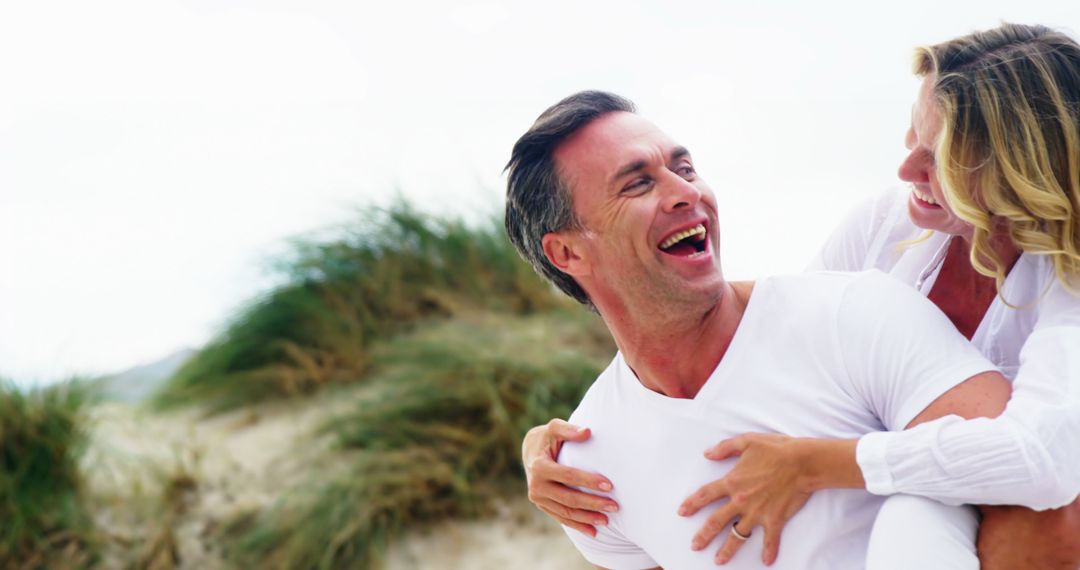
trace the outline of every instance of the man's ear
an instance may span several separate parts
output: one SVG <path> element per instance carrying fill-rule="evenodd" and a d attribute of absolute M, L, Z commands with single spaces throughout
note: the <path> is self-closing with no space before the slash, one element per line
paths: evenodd
<path fill-rule="evenodd" d="M 558 233 L 553 232 L 543 235 L 542 243 L 545 254 L 550 263 L 563 272 L 572 276 L 582 276 L 591 273 L 588 261 L 579 242 L 579 236 L 568 233 Z"/>

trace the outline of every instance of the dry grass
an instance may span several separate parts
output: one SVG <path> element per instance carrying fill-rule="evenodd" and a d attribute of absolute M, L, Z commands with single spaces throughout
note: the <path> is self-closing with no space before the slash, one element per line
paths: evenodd
<path fill-rule="evenodd" d="M 494 498 L 521 491 L 521 475 L 517 456 L 523 432 L 533 425 L 557 415 L 566 417 L 610 355 L 611 348 L 588 314 L 523 317 L 488 317 L 434 324 L 380 346 L 373 351 L 374 365 L 369 387 L 379 386 L 379 397 L 328 421 L 323 429 L 335 435 L 347 465 L 327 479 L 316 479 L 286 492 L 277 507 L 243 518 L 225 527 L 231 558 L 239 567 L 344 569 L 378 567 L 388 543 L 407 529 L 455 517 L 472 517 L 490 512 Z"/>
<path fill-rule="evenodd" d="M 268 399 L 308 394 L 328 384 L 361 381 L 370 365 L 369 347 L 375 342 L 400 333 L 419 320 L 450 317 L 476 309 L 525 314 L 567 305 L 517 257 L 496 219 L 476 228 L 457 220 L 441 219 L 417 213 L 403 203 L 388 210 L 377 210 L 364 216 L 364 220 L 325 243 L 299 242 L 292 256 L 278 264 L 288 277 L 287 283 L 259 299 L 240 312 L 224 332 L 187 364 L 155 399 L 162 408 L 187 403 L 208 404 L 220 411 Z"/>
<path fill-rule="evenodd" d="M 566 417 L 615 350 L 597 317 L 571 305 L 522 262 L 505 237 L 500 220 L 478 226 L 422 215 L 403 205 L 369 215 L 361 224 L 324 243 L 298 243 L 293 257 L 281 263 L 288 282 L 245 308 L 225 331 L 178 373 L 156 399 L 160 407 L 195 404 L 217 411 L 314 393 L 329 385 L 361 383 L 368 394 L 354 410 L 327 419 L 319 437 L 333 436 L 337 446 L 304 483 L 285 488 L 275 506 L 243 511 L 216 525 L 215 541 L 229 562 L 239 568 L 378 568 L 387 544 L 406 530 L 455 517 L 472 517 L 489 512 L 495 498 L 522 491 L 517 455 L 525 430 L 554 416 Z M 169 561 L 169 539 L 163 534 L 147 559 Z"/>

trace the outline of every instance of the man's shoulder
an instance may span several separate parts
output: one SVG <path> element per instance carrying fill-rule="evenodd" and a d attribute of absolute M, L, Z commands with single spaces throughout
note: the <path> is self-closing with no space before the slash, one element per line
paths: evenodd
<path fill-rule="evenodd" d="M 928 308 L 933 305 L 926 297 L 912 286 L 889 274 L 875 269 L 850 274 L 851 279 L 844 289 L 842 300 L 843 304 L 852 310 L 861 311 L 875 308 L 884 309 L 907 310 L 913 307 Z"/>
<path fill-rule="evenodd" d="M 795 274 L 774 275 L 758 281 L 769 283 L 770 290 L 774 294 L 791 294 L 801 296 L 815 295 L 818 299 L 834 298 L 839 301 L 850 295 L 852 291 L 868 291 L 886 296 L 893 295 L 922 297 L 914 289 L 879 269 L 868 269 L 860 271 L 840 271 L 818 270 Z"/>
<path fill-rule="evenodd" d="M 622 436 L 626 434 L 627 422 L 634 421 L 635 414 L 626 408 L 633 408 L 632 395 L 628 395 L 622 374 L 629 369 L 618 352 L 610 364 L 595 380 L 569 418 L 571 424 L 589 428 L 593 435 L 588 441 L 564 444 L 558 459 L 559 463 L 586 470 L 603 472 L 610 477 L 620 463 L 618 450 L 623 448 Z"/>
<path fill-rule="evenodd" d="M 875 270 L 853 272 L 847 271 L 813 270 L 800 273 L 782 274 L 772 275 L 758 280 L 758 284 L 769 283 L 771 287 L 794 289 L 809 287 L 819 287 L 834 290 L 842 289 L 847 284 L 860 278 L 863 274 L 879 272 Z"/>
<path fill-rule="evenodd" d="M 620 353 L 617 352 L 610 363 L 597 377 L 587 391 L 569 418 L 570 423 L 581 425 L 587 425 L 600 419 L 607 413 L 613 412 L 612 406 L 616 404 L 618 393 L 618 385 L 621 368 L 626 366 Z"/>
<path fill-rule="evenodd" d="M 772 276 L 758 281 L 754 291 L 758 307 L 755 311 L 757 319 L 772 322 L 782 322 L 791 327 L 812 327 L 827 338 L 826 331 L 833 327 L 849 328 L 869 326 L 886 314 L 896 317 L 910 311 L 925 313 L 928 300 L 914 289 L 891 276 L 876 269 L 854 272 L 814 271 L 797 274 Z"/>
<path fill-rule="evenodd" d="M 778 312 L 793 317 L 802 314 L 816 314 L 821 311 L 830 312 L 841 302 L 852 283 L 863 281 L 866 273 L 880 273 L 875 271 L 867 272 L 811 271 L 803 273 L 774 275 L 757 280 L 752 297 L 761 305 L 766 305 L 768 312 Z"/>

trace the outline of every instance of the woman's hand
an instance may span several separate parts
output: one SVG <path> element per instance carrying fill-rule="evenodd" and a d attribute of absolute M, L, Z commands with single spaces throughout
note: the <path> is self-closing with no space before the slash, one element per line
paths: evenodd
<path fill-rule="evenodd" d="M 574 486 L 602 492 L 612 491 L 612 483 L 601 475 L 590 473 L 558 464 L 557 459 L 564 441 L 579 442 L 587 440 L 591 434 L 587 428 L 579 428 L 559 419 L 553 419 L 548 424 L 530 429 L 523 440 L 522 458 L 528 485 L 528 499 L 538 508 L 562 524 L 595 538 L 596 532 L 595 525 L 605 525 L 609 522 L 602 512 L 614 512 L 618 510 L 618 504 L 611 499 L 583 492 L 569 487 Z"/>
<path fill-rule="evenodd" d="M 713 513 L 692 540 L 693 550 L 703 550 L 730 522 L 735 521 L 735 531 L 747 537 L 760 525 L 765 533 L 762 560 L 767 566 L 775 562 L 779 549 L 781 532 L 787 521 L 799 511 L 816 489 L 828 487 L 858 486 L 863 481 L 855 460 L 855 440 L 821 440 L 796 438 L 775 434 L 748 434 L 724 441 L 705 452 L 707 459 L 716 460 L 741 457 L 734 468 L 723 478 L 700 488 L 683 502 L 679 509 L 680 516 L 691 516 L 706 505 L 724 498 L 731 500 Z M 746 540 L 729 531 L 726 541 L 716 555 L 716 563 L 723 564 L 730 560 Z M 852 479 L 852 468 L 857 475 L 857 480 Z"/>

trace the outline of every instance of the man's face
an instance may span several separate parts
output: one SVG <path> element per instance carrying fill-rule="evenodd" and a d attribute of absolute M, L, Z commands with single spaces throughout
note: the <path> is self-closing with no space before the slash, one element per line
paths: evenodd
<path fill-rule="evenodd" d="M 690 154 L 650 122 L 632 113 L 616 112 L 600 116 L 560 145 L 553 154 L 556 167 L 572 193 L 574 209 L 585 229 L 562 234 L 578 256 L 571 271 L 595 300 L 597 295 L 613 296 L 620 304 L 635 310 L 662 310 L 672 302 L 715 303 L 721 293 L 723 281 L 718 254 L 717 208 L 713 193 L 695 171 Z"/>

